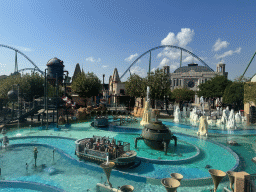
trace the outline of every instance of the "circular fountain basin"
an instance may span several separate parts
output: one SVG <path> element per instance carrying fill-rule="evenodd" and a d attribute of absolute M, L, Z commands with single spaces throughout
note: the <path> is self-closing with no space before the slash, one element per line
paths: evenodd
<path fill-rule="evenodd" d="M 138 177 L 138 181 L 141 180 L 145 181 L 149 178 L 158 179 L 170 177 L 171 173 L 181 173 L 185 178 L 181 181 L 190 180 L 196 180 L 204 178 L 209 179 L 210 175 L 205 167 L 210 164 L 211 168 L 226 171 L 236 168 L 238 164 L 238 160 L 235 155 L 227 148 L 212 142 L 198 139 L 198 138 L 186 135 L 173 133 L 178 139 L 178 145 L 176 149 L 174 147 L 174 142 L 169 143 L 170 153 L 174 154 L 165 156 L 163 151 L 159 151 L 159 153 L 155 150 L 150 148 L 141 141 L 138 142 L 138 152 L 134 148 L 134 139 L 140 135 L 141 130 L 137 130 L 137 132 L 132 132 L 127 128 L 118 128 L 123 131 L 117 132 L 109 131 L 115 128 L 106 128 L 105 130 L 101 130 L 90 127 L 89 123 L 82 123 L 80 124 L 72 125 L 69 130 L 62 130 L 58 132 L 54 131 L 55 130 L 36 131 L 28 129 L 17 130 L 13 132 L 7 132 L 8 138 L 11 134 L 14 136 L 18 134 L 25 135 L 51 135 L 58 136 L 73 137 L 77 139 L 87 137 L 91 137 L 95 135 L 115 137 L 116 140 L 122 140 L 131 143 L 131 150 L 135 150 L 142 161 L 141 165 L 135 169 L 123 170 L 120 172 L 113 170 L 113 175 L 124 172 L 122 177 Z M 16 138 L 16 140 L 10 140 L 10 144 L 21 143 L 30 143 L 47 144 L 62 150 L 66 154 L 77 161 L 78 159 L 74 154 L 75 145 L 74 144 L 74 140 L 67 138 L 51 137 L 43 136 L 45 137 L 21 138 Z M 94 167 L 95 165 L 87 163 L 88 167 Z M 146 149 L 143 151 L 143 146 Z M 159 158 L 161 154 L 161 160 Z"/>

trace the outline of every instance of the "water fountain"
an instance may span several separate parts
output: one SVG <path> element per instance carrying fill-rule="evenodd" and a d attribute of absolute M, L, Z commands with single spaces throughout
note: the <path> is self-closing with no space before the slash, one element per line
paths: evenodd
<path fill-rule="evenodd" d="M 227 109 L 224 109 L 222 113 L 222 115 L 221 119 L 218 119 L 216 124 L 219 126 L 222 125 L 226 125 L 228 120 L 228 118 L 227 114 L 229 114 L 229 112 L 227 112 Z"/>
<path fill-rule="evenodd" d="M 201 116 L 200 119 L 199 129 L 197 133 L 197 135 L 206 136 L 208 135 L 208 124 L 205 116 Z"/>
<path fill-rule="evenodd" d="M 201 109 L 203 116 L 204 114 L 204 99 L 202 95 L 200 98 Z"/>
<path fill-rule="evenodd" d="M 6 133 L 6 129 L 4 126 L 1 131 L 1 132 L 3 135 L 2 144 L 4 149 L 5 148 L 9 145 L 9 138 L 5 135 Z"/>
<path fill-rule="evenodd" d="M 181 114 L 180 109 L 178 106 L 175 108 L 174 117 L 174 121 L 175 123 L 179 123 L 181 120 Z"/>
<path fill-rule="evenodd" d="M 144 143 L 153 149 L 160 150 L 164 149 L 165 153 L 165 155 L 167 154 L 168 146 L 170 142 L 170 140 L 174 139 L 175 141 L 175 147 L 177 144 L 177 140 L 176 136 L 173 136 L 173 135 L 167 126 L 166 126 L 160 121 L 158 121 L 157 116 L 156 114 L 155 122 L 151 122 L 150 116 L 149 113 L 146 112 L 144 117 L 146 118 L 144 119 L 142 119 L 141 124 L 144 124 L 144 129 L 143 127 L 142 133 L 140 137 L 135 138 L 135 148 L 137 148 L 137 141 L 140 140 L 144 140 Z M 147 102 L 148 104 L 150 100 L 149 97 L 149 87 L 147 87 Z M 146 107 L 144 108 L 148 110 L 143 110 L 145 111 L 149 110 L 149 108 L 147 104 L 144 106 Z M 144 123 L 146 122 L 147 124 Z"/>
<path fill-rule="evenodd" d="M 235 119 L 234 110 L 232 109 L 229 115 L 228 121 L 226 127 L 228 129 L 236 129 L 237 127 L 236 128 L 236 123 Z"/>
<path fill-rule="evenodd" d="M 150 123 L 152 123 L 151 120 L 151 115 L 152 111 L 150 107 L 149 90 L 150 92 L 149 88 L 150 89 L 148 85 L 147 88 L 147 101 L 146 99 L 144 110 L 142 119 L 140 123 L 142 125 L 146 125 Z"/>
<path fill-rule="evenodd" d="M 190 123 L 194 126 L 196 126 L 199 120 L 196 107 L 195 106 L 190 114 Z"/>
<path fill-rule="evenodd" d="M 187 117 L 190 117 L 190 107 L 187 107 Z"/>
<path fill-rule="evenodd" d="M 240 110 L 237 114 L 236 112 L 235 119 L 236 124 L 238 124 L 242 123 L 241 111 L 240 113 Z"/>
<path fill-rule="evenodd" d="M 9 138 L 6 136 L 4 136 L 2 141 L 3 145 L 3 148 L 6 148 L 9 144 Z"/>
<path fill-rule="evenodd" d="M 218 118 L 221 114 L 220 113 L 220 107 L 216 107 L 217 113 L 216 114 Z"/>
<path fill-rule="evenodd" d="M 183 111 L 182 114 L 183 118 L 186 118 L 187 116 L 187 111 L 186 107 L 183 107 Z"/>

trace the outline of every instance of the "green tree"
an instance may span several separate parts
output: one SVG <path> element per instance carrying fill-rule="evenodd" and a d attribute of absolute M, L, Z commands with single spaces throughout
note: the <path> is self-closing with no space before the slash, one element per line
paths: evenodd
<path fill-rule="evenodd" d="M 171 98 L 175 100 L 175 102 L 179 103 L 180 108 L 182 103 L 183 102 L 193 100 L 193 99 L 195 95 L 195 91 L 186 89 L 186 88 L 177 89 L 179 88 L 175 89 L 172 91 L 172 95 Z"/>
<path fill-rule="evenodd" d="M 164 73 L 164 71 L 160 69 L 156 69 L 154 73 L 152 71 L 146 78 L 146 83 L 149 87 L 150 85 L 150 98 L 154 100 L 158 100 L 156 99 L 162 100 L 168 95 L 170 95 L 170 83 L 168 74 Z"/>
<path fill-rule="evenodd" d="M 227 86 L 228 86 L 233 82 L 229 80 L 224 76 L 222 76 L 216 75 L 216 76 L 206 82 L 199 85 L 199 91 L 197 91 L 197 95 L 200 97 L 202 96 L 205 98 L 209 99 L 213 99 L 215 100 L 217 98 L 223 97 L 224 93 L 225 90 Z"/>
<path fill-rule="evenodd" d="M 21 80 L 21 76 L 18 74 L 10 76 L 9 76 L 6 78 L 1 80 L 0 89 L 0 98 L 8 98 L 7 95 L 10 90 L 12 90 L 14 84 L 20 84 Z"/>
<path fill-rule="evenodd" d="M 233 80 L 237 82 L 246 82 L 250 81 L 250 78 L 247 77 L 243 77 L 241 80 L 242 75 L 237 77 Z"/>
<path fill-rule="evenodd" d="M 100 91 L 102 88 L 100 79 L 96 76 L 93 72 L 85 74 L 83 71 L 74 81 L 72 81 L 71 87 L 74 92 L 76 93 L 81 97 L 85 99 L 86 98 L 98 95 Z"/>
<path fill-rule="evenodd" d="M 27 73 L 21 77 L 20 85 L 21 89 L 21 94 L 24 95 L 25 100 L 28 101 L 33 101 L 34 98 L 38 98 L 44 96 L 44 76 L 37 74 L 39 73 L 35 73 L 29 74 Z"/>
<path fill-rule="evenodd" d="M 256 103 L 256 83 L 254 82 L 248 82 L 250 83 L 245 83 L 244 86 L 244 103 L 248 103 L 252 102 Z"/>
<path fill-rule="evenodd" d="M 14 85 L 19 83 L 19 89 L 21 98 L 23 98 L 27 101 L 32 101 L 34 96 L 36 96 L 36 98 L 40 97 L 44 95 L 44 89 L 43 85 L 44 81 L 44 77 L 36 73 L 28 74 L 28 73 L 22 76 L 19 74 L 12 75 L 0 81 L 0 98 L 2 98 L 4 102 L 3 105 L 6 105 L 8 101 L 8 92 L 13 89 L 13 84 Z M 14 89 L 18 90 L 17 89 L 17 87 L 15 85 Z"/>
<path fill-rule="evenodd" d="M 223 99 L 223 103 L 228 104 L 232 104 L 239 108 L 239 109 L 243 108 L 244 92 L 244 83 L 242 82 L 233 82 L 233 83 L 226 87 L 225 91 L 224 92 Z"/>
<path fill-rule="evenodd" d="M 125 83 L 126 96 L 127 95 L 133 97 L 145 97 L 146 88 L 146 84 L 145 79 L 140 77 L 140 76 L 136 74 L 132 74 Z"/>

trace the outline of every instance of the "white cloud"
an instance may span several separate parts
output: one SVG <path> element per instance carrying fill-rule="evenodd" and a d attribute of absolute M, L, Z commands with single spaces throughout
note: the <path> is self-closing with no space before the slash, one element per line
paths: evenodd
<path fill-rule="evenodd" d="M 137 56 L 138 58 L 138 54 L 137 53 L 135 54 L 128 56 L 130 57 L 125 58 L 125 61 L 129 62 L 133 61 Z"/>
<path fill-rule="evenodd" d="M 166 49 L 164 50 L 157 55 L 158 59 L 160 57 L 168 57 L 168 58 L 173 60 L 181 58 L 180 57 L 181 51 L 179 50 L 172 50 L 174 49 L 168 50 Z"/>
<path fill-rule="evenodd" d="M 241 47 L 240 47 L 235 50 L 236 51 L 230 50 L 229 51 L 222 53 L 224 54 L 218 55 L 216 53 L 215 57 L 216 59 L 220 59 L 225 57 L 233 55 L 235 53 L 240 53 L 241 51 Z"/>
<path fill-rule="evenodd" d="M 169 33 L 161 42 L 162 45 L 176 45 L 183 48 L 190 49 L 190 48 L 186 46 L 192 41 L 195 34 L 194 30 L 193 30 L 189 28 L 181 28 L 181 31 L 176 34 L 178 35 L 176 35 L 172 32 Z M 167 60 L 167 58 L 170 60 L 180 60 L 181 52 L 179 49 L 175 49 L 167 47 L 166 46 L 157 56 L 158 58 L 162 57 L 166 57 Z M 184 62 L 193 60 L 191 55 L 183 51 L 182 54 L 182 58 L 186 57 L 185 60 L 183 59 Z M 161 66 L 161 65 L 162 64 L 158 65 Z"/>
<path fill-rule="evenodd" d="M 152 67 L 151 72 L 156 72 L 154 71 L 158 68 L 153 68 Z"/>
<path fill-rule="evenodd" d="M 130 70 L 132 74 L 136 74 L 140 76 L 140 77 L 144 77 L 148 74 L 147 73 L 146 69 L 142 68 L 138 66 L 134 66 L 136 67 L 132 67 Z"/>
<path fill-rule="evenodd" d="M 86 61 L 93 62 L 101 62 L 101 59 L 100 58 L 96 59 L 92 57 L 88 57 L 87 59 L 86 57 Z"/>
<path fill-rule="evenodd" d="M 193 61 L 193 57 L 194 56 L 191 55 L 187 56 L 184 60 L 183 58 L 182 62 L 192 62 Z"/>
<path fill-rule="evenodd" d="M 108 65 L 103 65 L 102 68 L 104 68 L 108 67 Z"/>
<path fill-rule="evenodd" d="M 166 58 L 164 58 L 160 63 L 159 67 L 161 67 L 165 66 L 169 64 L 170 60 Z"/>
<path fill-rule="evenodd" d="M 191 42 L 195 34 L 194 30 L 192 30 L 189 28 L 183 28 L 182 27 L 181 32 L 178 33 L 176 39 L 177 37 L 177 39 L 179 42 L 179 46 L 184 47 Z"/>
<path fill-rule="evenodd" d="M 176 65 L 170 65 L 170 70 L 174 70 L 178 68 L 178 66 Z"/>
<path fill-rule="evenodd" d="M 226 41 L 221 41 L 219 37 L 213 46 L 214 51 L 218 51 L 222 49 L 223 48 L 225 48 L 230 44 Z"/>
<path fill-rule="evenodd" d="M 167 35 L 168 36 L 164 38 L 161 42 L 162 45 L 175 45 L 177 42 L 177 40 L 174 33 L 172 32 L 171 32 Z"/>
<path fill-rule="evenodd" d="M 194 30 L 192 30 L 189 28 L 181 28 L 181 31 L 175 36 L 176 35 L 172 32 L 169 33 L 161 42 L 162 45 L 178 45 L 182 47 L 184 47 L 192 41 L 195 34 Z"/>

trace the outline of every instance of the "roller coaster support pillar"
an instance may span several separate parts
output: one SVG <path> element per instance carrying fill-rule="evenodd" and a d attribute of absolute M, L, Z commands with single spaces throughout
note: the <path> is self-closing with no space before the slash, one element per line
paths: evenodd
<path fill-rule="evenodd" d="M 167 155 L 168 147 L 167 142 L 165 141 L 161 142 L 165 145 L 164 146 L 165 155 Z"/>
<path fill-rule="evenodd" d="M 137 149 L 137 144 L 138 140 L 142 140 L 144 138 L 140 137 L 136 137 L 138 138 L 135 138 L 135 149 Z"/>
<path fill-rule="evenodd" d="M 177 137 L 176 136 L 172 136 L 172 138 L 173 138 L 175 142 L 175 146 L 177 146 Z"/>

